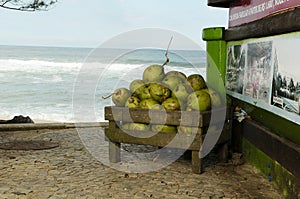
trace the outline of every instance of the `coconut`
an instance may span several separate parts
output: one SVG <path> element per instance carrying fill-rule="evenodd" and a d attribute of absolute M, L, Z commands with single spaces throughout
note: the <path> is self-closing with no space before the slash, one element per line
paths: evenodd
<path fill-rule="evenodd" d="M 155 100 L 159 102 L 160 103 L 167 99 L 171 94 L 171 93 L 170 89 L 163 85 L 159 83 L 150 83 L 149 88 L 151 97 Z"/>
<path fill-rule="evenodd" d="M 192 93 L 188 96 L 187 102 L 187 106 L 192 109 L 194 110 L 205 111 L 209 110 L 211 107 L 211 102 L 210 97 L 208 93 L 202 90 L 198 91 L 196 91 Z"/>
<path fill-rule="evenodd" d="M 206 92 L 210 95 L 211 101 L 212 106 L 217 107 L 221 106 L 222 102 L 222 101 L 218 93 L 214 90 L 210 88 L 208 89 L 204 89 L 202 90 Z"/>
<path fill-rule="evenodd" d="M 140 100 L 148 99 L 152 97 L 151 96 L 149 86 L 147 83 L 146 85 L 144 85 L 137 89 L 135 93 L 133 94 L 137 96 L 138 96 Z"/>
<path fill-rule="evenodd" d="M 149 125 L 142 123 L 127 123 L 125 124 L 124 124 L 120 127 L 124 130 L 136 130 L 143 131 L 151 129 L 149 127 Z"/>
<path fill-rule="evenodd" d="M 125 107 L 132 108 L 138 108 L 139 106 L 140 99 L 139 98 L 134 96 L 131 96 L 126 100 Z"/>
<path fill-rule="evenodd" d="M 130 84 L 129 88 L 132 93 L 135 92 L 144 85 L 145 85 L 144 81 L 140 79 L 135 79 L 137 80 L 133 80 Z"/>
<path fill-rule="evenodd" d="M 165 75 L 164 71 L 164 67 L 160 65 L 151 65 L 149 66 L 144 70 L 143 75 L 143 81 L 146 83 L 153 82 L 157 82 L 161 81 L 164 77 Z"/>
<path fill-rule="evenodd" d="M 190 86 L 185 84 L 180 84 L 176 86 L 172 91 L 172 97 L 176 97 L 179 101 L 183 102 L 186 101 L 186 100 L 188 96 L 191 92 L 191 90 L 192 90 Z"/>
<path fill-rule="evenodd" d="M 179 71 L 170 71 L 165 74 L 166 77 L 175 76 L 181 78 L 182 80 L 186 80 L 186 78 L 187 78 L 185 74 Z"/>
<path fill-rule="evenodd" d="M 167 99 L 162 103 L 162 107 L 163 106 L 165 110 L 180 110 L 180 103 L 177 98 L 172 97 Z"/>
<path fill-rule="evenodd" d="M 177 129 L 178 133 L 187 134 L 191 134 L 195 133 L 194 134 L 198 132 L 199 130 L 200 129 L 196 127 L 184 126 L 178 126 Z"/>
<path fill-rule="evenodd" d="M 193 74 L 189 76 L 188 76 L 187 80 L 189 84 L 193 89 L 195 91 L 197 91 L 203 89 L 207 87 L 206 84 L 206 83 L 203 77 L 199 74 Z"/>
<path fill-rule="evenodd" d="M 166 125 L 153 125 L 152 124 L 151 129 L 153 132 L 169 133 L 175 133 L 177 132 L 177 128 L 176 126 Z"/>
<path fill-rule="evenodd" d="M 164 84 L 173 91 L 177 85 L 181 84 L 182 83 L 182 79 L 180 77 L 176 76 L 166 76 L 162 81 L 163 85 Z"/>
<path fill-rule="evenodd" d="M 131 126 L 131 123 L 126 123 L 121 125 L 121 129 L 126 130 L 130 130 Z"/>
<path fill-rule="evenodd" d="M 125 106 L 126 101 L 131 95 L 132 94 L 128 89 L 124 88 L 119 88 L 115 90 L 112 95 L 112 99 L 113 103 L 117 106 Z"/>
<path fill-rule="evenodd" d="M 155 100 L 151 98 L 149 99 L 145 99 L 140 102 L 140 106 L 139 107 L 143 109 L 153 109 L 151 108 L 158 106 L 156 105 L 160 103 Z"/>
<path fill-rule="evenodd" d="M 134 130 L 143 131 L 149 130 L 149 125 L 142 123 L 131 123 L 130 128 L 130 130 Z"/>

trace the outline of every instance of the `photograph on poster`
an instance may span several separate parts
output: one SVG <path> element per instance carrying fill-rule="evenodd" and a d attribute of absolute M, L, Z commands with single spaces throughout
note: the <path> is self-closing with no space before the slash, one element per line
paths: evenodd
<path fill-rule="evenodd" d="M 273 41 L 266 41 L 263 42 L 248 43 L 247 48 L 247 64 L 245 74 L 243 95 L 268 103 L 270 102 L 271 93 L 272 77 L 273 77 L 272 70 L 272 57 Z"/>
<path fill-rule="evenodd" d="M 274 113 L 300 125 L 300 58 L 299 54 L 300 50 L 300 32 L 277 36 L 255 39 L 251 39 L 242 41 L 228 42 L 227 53 L 226 83 L 227 93 L 243 101 L 244 101 Z"/>
<path fill-rule="evenodd" d="M 272 92 L 272 105 L 280 108 L 291 113 L 300 114 L 300 69 L 299 65 L 300 59 L 299 55 L 300 45 L 300 36 L 294 38 L 285 38 L 277 39 L 274 43 L 275 52 L 274 59 L 273 87 Z"/>
<path fill-rule="evenodd" d="M 243 88 L 244 74 L 245 70 L 245 66 L 246 52 L 245 45 L 233 45 L 228 47 L 227 62 L 226 84 L 226 88 L 231 91 L 241 94 L 242 94 Z"/>

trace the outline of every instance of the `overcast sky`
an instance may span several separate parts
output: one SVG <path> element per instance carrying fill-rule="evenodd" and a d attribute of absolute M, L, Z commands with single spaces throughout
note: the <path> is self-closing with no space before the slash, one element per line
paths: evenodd
<path fill-rule="evenodd" d="M 0 45 L 26 45 L 49 46 L 88 47 L 95 47 L 109 39 L 121 33 L 142 28 L 160 28 L 175 31 L 184 35 L 190 38 L 201 46 L 205 47 L 202 38 L 202 29 L 208 27 L 216 27 L 218 26 L 227 27 L 228 19 L 228 9 L 216 8 L 207 7 L 207 0 L 191 0 L 187 1 L 177 0 L 110 0 L 59 0 L 56 6 L 48 11 L 28 12 L 14 11 L 0 8 L 1 34 Z"/>

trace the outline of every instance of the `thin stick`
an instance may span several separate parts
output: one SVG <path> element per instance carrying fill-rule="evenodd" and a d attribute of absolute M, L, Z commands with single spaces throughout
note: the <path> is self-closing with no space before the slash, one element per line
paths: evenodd
<path fill-rule="evenodd" d="M 169 48 L 173 38 L 173 35 L 170 40 L 165 54 L 166 60 L 163 64 L 162 66 L 167 65 L 169 63 L 168 52 Z"/>
<path fill-rule="evenodd" d="M 111 97 L 113 95 L 117 93 L 113 93 L 107 96 L 102 96 L 102 99 L 107 99 Z"/>

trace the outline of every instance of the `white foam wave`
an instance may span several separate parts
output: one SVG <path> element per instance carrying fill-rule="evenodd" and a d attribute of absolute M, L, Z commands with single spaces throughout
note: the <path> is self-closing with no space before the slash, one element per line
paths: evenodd
<path fill-rule="evenodd" d="M 42 110 L 37 111 L 29 110 L 11 110 L 9 111 L 2 111 L 0 115 L 0 119 L 3 120 L 9 120 L 13 118 L 15 116 L 22 115 L 26 117 L 27 116 L 29 116 L 35 123 L 54 122 L 74 122 L 74 117 L 72 113 L 62 113 L 54 112 L 55 110 L 51 112 L 39 112 Z"/>
<path fill-rule="evenodd" d="M 0 71 L 24 71 L 29 72 L 48 71 L 71 71 L 69 70 L 75 71 L 73 70 L 78 71 L 83 63 L 77 62 L 56 62 L 52 61 L 36 60 L 29 60 L 9 59 L 0 59 Z"/>
<path fill-rule="evenodd" d="M 199 67 L 200 68 L 194 67 L 187 67 L 171 66 L 166 66 L 165 71 L 166 72 L 171 71 L 173 70 L 182 72 L 187 76 L 188 76 L 192 74 L 198 74 L 202 75 L 205 79 L 206 75 L 206 68 L 203 68 Z"/>
<path fill-rule="evenodd" d="M 130 75 L 131 76 L 138 77 L 142 78 L 142 76 L 144 69 L 150 64 L 114 64 L 116 63 L 109 65 L 106 66 L 106 71 L 108 76 L 111 75 L 120 77 L 120 75 L 122 76 L 126 76 Z M 171 66 L 165 66 L 165 72 L 167 72 L 173 70 L 180 71 L 187 75 L 196 74 L 196 73 L 201 74 L 204 78 L 206 75 L 206 68 L 189 67 Z"/>
<path fill-rule="evenodd" d="M 36 123 L 55 122 L 68 122 L 72 123 L 77 122 L 103 122 L 105 121 L 103 116 L 104 114 L 104 110 L 100 110 L 100 114 L 94 113 L 98 116 L 97 117 L 95 121 L 90 121 L 90 116 L 86 115 L 80 115 L 80 117 L 77 117 L 75 121 L 73 112 L 66 113 L 48 112 L 42 112 L 44 113 L 31 111 L 15 112 L 11 112 L 1 113 L 0 115 L 0 119 L 3 120 L 9 120 L 13 118 L 15 116 L 21 115 L 26 116 L 24 117 L 28 116 Z"/>

